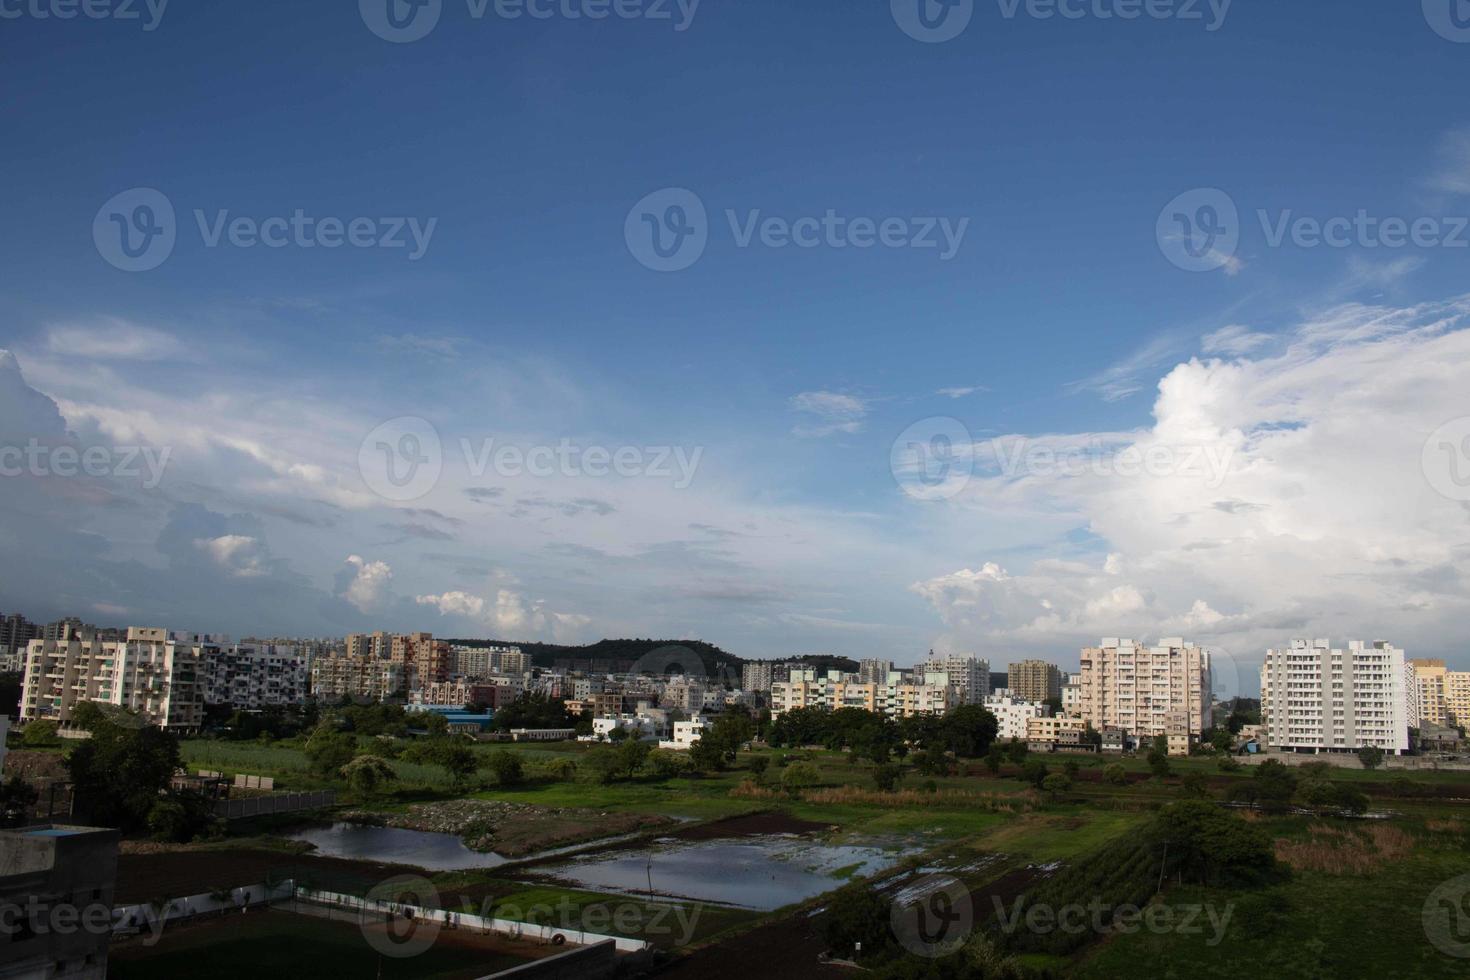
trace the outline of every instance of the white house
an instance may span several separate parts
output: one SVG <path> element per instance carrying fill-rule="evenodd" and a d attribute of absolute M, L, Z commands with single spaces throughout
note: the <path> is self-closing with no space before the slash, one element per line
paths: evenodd
<path fill-rule="evenodd" d="M 705 719 L 697 715 L 687 721 L 678 721 L 673 724 L 673 739 L 660 741 L 658 748 L 683 751 L 690 749 L 702 736 L 707 726 Z"/>

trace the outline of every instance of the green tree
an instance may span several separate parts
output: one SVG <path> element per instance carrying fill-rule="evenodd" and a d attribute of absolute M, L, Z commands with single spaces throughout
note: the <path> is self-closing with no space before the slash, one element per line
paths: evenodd
<path fill-rule="evenodd" d="M 1103 775 L 1105 780 L 1114 785 L 1123 785 L 1127 783 L 1127 775 L 1123 766 L 1118 763 L 1111 763 L 1104 768 Z"/>
<path fill-rule="evenodd" d="M 0 785 L 0 827 L 16 827 L 29 823 L 32 810 L 39 798 L 38 792 L 17 773 L 4 780 Z"/>
<path fill-rule="evenodd" d="M 998 743 L 992 744 L 985 757 L 985 765 L 993 775 L 998 775 L 1006 759 L 1005 749 Z"/>
<path fill-rule="evenodd" d="M 1180 781 L 1180 794 L 1186 798 L 1193 799 L 1204 799 L 1210 796 L 1207 777 L 1202 773 L 1196 770 L 1191 770 L 1183 775 Z"/>
<path fill-rule="evenodd" d="M 868 960 L 880 958 L 894 951 L 896 945 L 891 923 L 891 899 L 862 883 L 853 883 L 839 889 L 827 904 L 827 911 L 823 921 L 823 935 L 832 954 L 839 958 Z"/>
<path fill-rule="evenodd" d="M 353 790 L 361 796 L 370 798 L 377 795 L 386 784 L 396 780 L 396 773 L 390 764 L 381 757 L 373 755 L 362 755 L 353 759 L 342 767 L 339 772 Z"/>
<path fill-rule="evenodd" d="M 130 832 L 144 829 L 154 806 L 168 789 L 180 761 L 178 740 L 173 734 L 152 726 L 134 729 L 104 723 L 97 726 L 91 737 L 76 746 L 66 760 L 79 810 L 93 823 Z"/>
<path fill-rule="evenodd" d="M 746 765 L 747 769 L 753 773 L 759 782 L 762 779 L 770 764 L 770 757 L 766 755 L 753 755 L 747 761 Z"/>
<path fill-rule="evenodd" d="M 485 762 L 486 767 L 492 772 L 498 786 L 505 787 L 518 786 L 524 782 L 524 770 L 521 758 L 518 754 L 504 750 L 500 750 L 489 755 Z"/>
<path fill-rule="evenodd" d="M 694 766 L 689 754 L 680 751 L 659 749 L 652 752 L 648 758 L 648 766 L 659 779 L 670 779 L 687 775 Z"/>
<path fill-rule="evenodd" d="M 632 779 L 640 770 L 652 751 L 652 746 L 648 743 L 638 739 L 630 739 L 616 749 L 618 764 L 618 771 L 627 778 Z"/>
<path fill-rule="evenodd" d="M 1022 766 L 1020 777 L 1023 781 L 1030 783 L 1038 788 L 1042 787 L 1044 781 L 1050 773 L 1047 763 L 1038 758 L 1028 758 Z"/>
<path fill-rule="evenodd" d="M 794 793 L 812 786 L 816 785 L 820 778 L 820 774 L 816 767 L 810 763 L 804 762 L 797 762 L 789 765 L 783 770 L 781 781 L 784 788 Z"/>
<path fill-rule="evenodd" d="M 1057 800 L 1066 792 L 1071 789 L 1073 784 L 1072 779 L 1063 773 L 1054 773 L 1046 775 L 1041 781 L 1040 788 L 1053 800 Z"/>
<path fill-rule="evenodd" d="M 346 733 L 337 731 L 330 722 L 323 722 L 313 733 L 304 747 L 304 752 L 311 770 L 320 775 L 328 775 L 339 772 L 356 755 L 357 743 L 355 737 Z"/>
<path fill-rule="evenodd" d="M 892 792 L 897 789 L 903 778 L 903 768 L 895 763 L 886 763 L 875 767 L 872 776 L 876 787 L 883 792 Z"/>
<path fill-rule="evenodd" d="M 941 724 L 943 737 L 947 747 L 959 758 L 979 758 L 985 756 L 998 731 L 998 724 L 994 715 L 982 705 L 962 705 L 943 715 Z"/>
<path fill-rule="evenodd" d="M 1363 746 L 1358 753 L 1358 758 L 1365 769 L 1372 770 L 1377 769 L 1385 761 L 1385 753 L 1381 748 L 1374 746 Z"/>
<path fill-rule="evenodd" d="M 444 714 L 434 711 L 420 712 L 418 718 L 427 732 L 431 737 L 447 735 L 448 731 L 448 721 Z"/>
<path fill-rule="evenodd" d="M 56 722 L 45 719 L 32 721 L 26 725 L 21 742 L 24 747 L 29 748 L 47 747 L 59 744 L 58 727 Z"/>

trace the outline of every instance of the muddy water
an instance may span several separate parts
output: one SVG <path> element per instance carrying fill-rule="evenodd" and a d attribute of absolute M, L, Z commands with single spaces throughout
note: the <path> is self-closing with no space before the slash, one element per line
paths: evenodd
<path fill-rule="evenodd" d="M 409 865 L 433 871 L 442 871 L 497 867 L 506 863 L 506 859 L 496 854 L 476 852 L 466 847 L 460 838 L 454 835 L 338 822 L 329 827 L 313 828 L 293 834 L 291 838 L 316 844 L 316 853 L 325 856 L 357 860 Z"/>
<path fill-rule="evenodd" d="M 853 875 L 870 875 L 895 864 L 904 855 L 900 849 L 860 845 L 825 845 L 808 839 L 789 836 L 768 836 L 726 840 L 689 841 L 664 838 L 645 848 L 587 855 L 556 865 L 536 869 L 538 874 L 591 890 L 628 894 L 649 893 L 663 895 L 766 911 L 807 899 L 839 887 Z"/>

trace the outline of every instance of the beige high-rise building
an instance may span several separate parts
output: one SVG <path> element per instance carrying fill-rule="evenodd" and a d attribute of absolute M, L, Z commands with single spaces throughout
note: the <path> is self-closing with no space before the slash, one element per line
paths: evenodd
<path fill-rule="evenodd" d="M 1207 728 L 1211 697 L 1209 652 L 1178 637 L 1161 639 L 1151 648 L 1124 638 L 1103 638 L 1099 647 L 1082 649 L 1079 681 L 1081 717 L 1095 729 L 1118 728 L 1141 740 L 1184 733 L 1195 739 Z"/>
<path fill-rule="evenodd" d="M 1444 660 L 1422 659 L 1410 659 L 1408 674 L 1411 681 L 1408 693 L 1409 703 L 1409 724 L 1413 727 L 1428 724 L 1439 726 L 1470 728 L 1470 671 L 1448 671 Z"/>
<path fill-rule="evenodd" d="M 370 634 L 349 634 L 346 638 L 346 654 L 352 657 L 371 657 L 375 659 L 387 660 L 392 656 L 394 637 L 390 634 L 383 631 L 377 631 Z"/>
<path fill-rule="evenodd" d="M 68 639 L 35 639 L 28 644 L 21 700 L 21 721 L 48 719 L 66 726 L 77 704 L 88 701 L 117 706 L 142 715 L 151 724 L 179 731 L 195 731 L 202 725 L 206 686 L 205 657 L 217 654 L 217 644 L 210 637 L 151 628 L 131 627 L 122 640 L 101 639 L 94 633 L 70 634 Z"/>
<path fill-rule="evenodd" d="M 1030 659 L 1011 664 L 1008 669 L 1008 687 L 1012 696 L 1028 702 L 1040 703 L 1061 698 L 1062 674 L 1058 666 L 1041 660 Z"/>

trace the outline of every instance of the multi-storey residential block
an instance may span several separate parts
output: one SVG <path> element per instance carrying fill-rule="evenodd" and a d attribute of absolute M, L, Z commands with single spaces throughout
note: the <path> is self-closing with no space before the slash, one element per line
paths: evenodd
<path fill-rule="evenodd" d="M 768 662 L 753 662 L 742 665 L 742 688 L 747 691 L 756 692 L 769 692 L 775 680 L 773 669 L 774 665 Z"/>
<path fill-rule="evenodd" d="M 1073 717 L 1081 717 L 1081 703 L 1082 695 L 1080 675 L 1073 674 L 1065 676 L 1061 689 L 1061 705 L 1063 714 Z"/>
<path fill-rule="evenodd" d="M 522 675 L 530 668 L 528 658 L 519 647 L 507 646 L 453 646 L 450 651 L 450 673 L 473 679 L 493 674 Z"/>
<path fill-rule="evenodd" d="M 18 671 L 22 669 L 26 650 L 31 640 L 41 638 L 43 628 L 39 625 L 30 622 L 22 615 L 18 613 L 0 617 L 0 672 Z"/>
<path fill-rule="evenodd" d="M 1062 716 L 1035 716 L 1027 719 L 1025 740 L 1030 743 L 1040 743 L 1060 747 L 1072 747 L 1081 745 L 1087 724 L 1081 719 Z"/>
<path fill-rule="evenodd" d="M 887 677 L 893 670 L 893 661 L 877 659 L 865 659 L 860 662 L 860 668 L 858 674 L 859 683 L 886 683 Z"/>
<path fill-rule="evenodd" d="M 957 694 L 944 672 L 934 672 L 921 680 L 906 672 L 892 671 L 883 683 L 864 683 L 854 674 L 831 672 L 820 678 L 814 669 L 792 669 L 789 681 L 772 683 L 771 708 L 773 716 L 798 708 L 813 707 L 825 710 L 856 708 L 882 713 L 898 718 L 921 713 L 941 714 L 960 703 Z"/>
<path fill-rule="evenodd" d="M 402 694 L 406 691 L 406 673 L 403 665 L 371 656 L 342 654 L 316 657 L 310 666 L 312 696 L 323 701 L 338 701 L 344 698 L 379 701 Z"/>
<path fill-rule="evenodd" d="M 1180 638 L 1164 638 L 1150 648 L 1128 639 L 1104 638 L 1099 647 L 1081 650 L 1080 695 L 1080 717 L 1095 729 L 1118 728 L 1139 739 L 1155 738 L 1181 729 L 1196 739 L 1207 726 L 1211 697 L 1209 652 Z"/>
<path fill-rule="evenodd" d="M 114 705 L 142 715 L 151 724 L 182 731 L 195 731 L 202 725 L 205 688 L 204 665 L 206 647 L 215 645 L 210 637 L 134 627 L 127 630 L 123 640 L 100 639 L 96 634 L 86 633 L 62 640 L 35 639 L 28 645 L 21 704 L 21 721 L 48 719 L 66 725 L 76 705 L 88 701 Z"/>
<path fill-rule="evenodd" d="M 1462 728 L 1470 728 L 1470 671 L 1452 671 L 1447 669 L 1444 660 L 1412 659 L 1407 661 L 1409 711 L 1408 722 L 1412 728 L 1427 725 Z"/>
<path fill-rule="evenodd" d="M 668 683 L 659 699 L 661 707 L 693 713 L 704 710 L 706 686 L 698 681 L 685 678 L 679 678 Z"/>
<path fill-rule="evenodd" d="M 1008 671 L 1008 687 L 1012 695 L 1022 700 L 1036 702 L 1044 702 L 1061 697 L 1062 680 L 1061 671 L 1056 665 L 1041 660 L 1029 659 L 1010 664 Z"/>
<path fill-rule="evenodd" d="M 283 706 L 303 703 L 310 692 L 309 652 L 302 646 L 272 642 L 251 641 L 205 648 L 206 703 L 224 704 L 243 709 L 257 709 L 269 706 Z"/>
<path fill-rule="evenodd" d="M 386 660 L 391 658 L 394 636 L 381 630 L 370 634 L 348 634 L 345 643 L 345 652 L 347 656 L 357 658 L 369 657 L 375 659 Z"/>
<path fill-rule="evenodd" d="M 1029 719 L 1042 717 L 1045 713 L 1044 707 L 1038 703 L 1025 701 L 1006 695 L 988 695 L 984 701 L 984 707 L 996 717 L 998 724 L 997 738 L 1003 742 L 1012 739 L 1027 740 L 1028 735 L 1027 723 Z"/>
<path fill-rule="evenodd" d="M 949 685 L 954 691 L 955 698 L 959 704 L 981 704 L 990 690 L 989 682 L 990 670 L 988 661 L 971 656 L 951 655 L 940 657 L 932 653 L 922 669 L 927 674 L 941 672 L 947 675 Z"/>
<path fill-rule="evenodd" d="M 1350 640 L 1347 650 L 1333 649 L 1326 639 L 1296 640 L 1288 648 L 1268 650 L 1261 672 L 1262 718 L 1267 745 L 1283 750 L 1321 752 L 1354 752 L 1371 745 L 1393 755 L 1408 751 L 1409 703 L 1404 652 L 1381 640 L 1370 645 Z"/>

